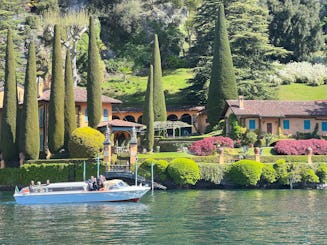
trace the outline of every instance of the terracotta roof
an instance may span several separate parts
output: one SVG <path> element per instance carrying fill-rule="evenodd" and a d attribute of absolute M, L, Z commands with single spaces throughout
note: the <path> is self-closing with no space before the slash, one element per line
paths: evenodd
<path fill-rule="evenodd" d="M 249 116 L 268 117 L 305 116 L 327 116 L 327 100 L 315 101 L 289 101 L 267 100 L 244 100 L 243 102 L 244 104 L 243 109 L 239 108 L 239 104 L 238 100 L 227 100 L 227 106 L 233 111 L 235 115 L 242 116 Z"/>
<path fill-rule="evenodd" d="M 134 127 L 138 128 L 143 127 L 145 126 L 142 124 L 140 124 L 132 122 L 116 119 L 113 120 L 108 122 L 102 122 L 98 124 L 98 127 L 103 127 L 107 125 L 107 124 L 113 127 Z"/>
<path fill-rule="evenodd" d="M 200 112 L 204 110 L 205 108 L 205 106 L 167 106 L 167 112 L 178 111 L 196 111 Z M 143 112 L 143 107 L 127 107 L 117 106 L 113 106 L 113 112 Z"/>
<path fill-rule="evenodd" d="M 79 87 L 75 87 L 74 90 L 75 102 L 87 102 L 87 91 L 85 88 Z M 104 95 L 102 95 L 102 103 L 106 103 L 117 104 L 123 103 L 120 100 L 114 99 Z M 50 99 L 50 90 L 46 90 L 46 92 L 45 90 L 40 98 L 37 99 L 40 100 L 49 101 Z"/>

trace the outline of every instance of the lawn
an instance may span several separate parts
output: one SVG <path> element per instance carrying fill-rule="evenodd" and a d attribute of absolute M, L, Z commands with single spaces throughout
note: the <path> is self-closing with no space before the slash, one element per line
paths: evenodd
<path fill-rule="evenodd" d="M 315 87 L 305 85 L 305 84 L 294 83 L 294 84 L 287 85 L 283 85 L 279 86 L 278 95 L 278 99 L 281 100 L 326 100 L 327 98 L 327 85 L 323 85 Z"/>
<path fill-rule="evenodd" d="M 111 97 L 122 100 L 124 102 L 124 106 L 136 106 L 143 105 L 144 100 L 144 96 L 147 84 L 147 77 L 143 76 L 139 76 L 127 75 L 126 81 L 124 81 L 122 75 L 116 75 L 110 77 L 108 81 L 103 84 L 104 94 Z M 165 71 L 162 78 L 163 87 L 165 94 L 166 99 L 166 103 L 171 105 L 177 104 L 181 105 L 185 104 L 185 100 L 180 94 L 180 89 L 187 87 L 187 80 L 193 77 L 193 73 L 191 69 L 186 69 L 184 68 L 171 71 Z"/>

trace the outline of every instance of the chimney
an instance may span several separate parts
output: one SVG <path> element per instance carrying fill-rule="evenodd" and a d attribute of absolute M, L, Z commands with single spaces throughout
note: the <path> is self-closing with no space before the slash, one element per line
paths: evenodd
<path fill-rule="evenodd" d="M 244 109 L 244 98 L 241 94 L 238 98 L 239 106 L 240 109 Z"/>

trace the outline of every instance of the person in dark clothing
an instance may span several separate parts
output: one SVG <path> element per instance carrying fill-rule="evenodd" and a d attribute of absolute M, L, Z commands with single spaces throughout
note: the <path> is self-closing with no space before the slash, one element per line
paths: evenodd
<path fill-rule="evenodd" d="M 94 191 L 98 189 L 96 180 L 94 176 L 90 176 L 92 177 L 88 180 L 88 187 L 90 191 Z"/>
<path fill-rule="evenodd" d="M 97 178 L 97 185 L 99 191 L 101 189 L 104 188 L 104 184 L 102 179 L 101 176 Z"/>

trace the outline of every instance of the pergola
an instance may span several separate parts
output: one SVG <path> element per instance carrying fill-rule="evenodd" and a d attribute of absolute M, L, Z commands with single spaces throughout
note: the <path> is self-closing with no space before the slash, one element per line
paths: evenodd
<path fill-rule="evenodd" d="M 172 129 L 173 133 L 173 137 L 175 138 L 175 129 L 178 129 L 179 135 L 180 138 L 181 136 L 181 128 L 191 128 L 192 126 L 184 122 L 180 121 L 157 121 L 155 122 L 154 123 L 154 131 L 159 133 L 160 135 L 163 131 L 165 135 L 166 134 L 168 129 Z"/>

